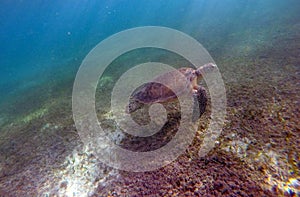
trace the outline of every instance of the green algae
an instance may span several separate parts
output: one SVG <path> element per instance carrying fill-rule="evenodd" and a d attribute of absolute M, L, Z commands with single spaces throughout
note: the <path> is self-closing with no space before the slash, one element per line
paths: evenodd
<path fill-rule="evenodd" d="M 29 114 L 22 118 L 21 119 L 22 122 L 27 123 L 31 122 L 33 120 L 43 117 L 48 110 L 47 108 L 41 108 L 39 109 L 38 109 L 35 111 Z"/>

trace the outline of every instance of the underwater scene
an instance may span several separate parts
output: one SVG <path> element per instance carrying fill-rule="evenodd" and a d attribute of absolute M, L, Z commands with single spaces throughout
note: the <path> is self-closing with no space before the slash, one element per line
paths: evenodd
<path fill-rule="evenodd" d="M 70 197 L 101 196 L 281 196 L 293 197 L 300 196 L 300 0 L 105 0 L 101 1 L 91 0 L 74 1 L 2 0 L 0 6 L 0 196 L 39 196 L 43 197 L 62 196 Z"/>

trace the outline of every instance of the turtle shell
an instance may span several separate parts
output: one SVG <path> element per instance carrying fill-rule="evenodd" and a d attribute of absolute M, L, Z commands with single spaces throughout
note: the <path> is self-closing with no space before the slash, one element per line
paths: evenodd
<path fill-rule="evenodd" d="M 194 69 L 190 68 L 185 68 L 185 67 L 177 70 L 171 71 L 158 76 L 151 82 L 144 84 L 138 88 L 134 91 L 132 97 L 133 99 L 145 104 L 165 102 L 176 99 L 178 95 L 179 96 L 187 92 L 187 90 L 192 89 L 191 81 L 197 77 L 195 74 Z"/>

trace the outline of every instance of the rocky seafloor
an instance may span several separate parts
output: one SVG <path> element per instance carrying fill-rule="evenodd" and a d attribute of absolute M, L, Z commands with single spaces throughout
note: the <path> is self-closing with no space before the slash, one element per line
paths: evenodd
<path fill-rule="evenodd" d="M 226 121 L 221 134 L 215 143 L 215 148 L 204 157 L 200 158 L 198 154 L 210 117 L 210 107 L 200 119 L 197 132 L 193 142 L 185 152 L 170 164 L 155 171 L 147 172 L 129 172 L 117 170 L 106 166 L 97 158 L 89 148 L 81 142 L 74 124 L 72 117 L 70 94 L 62 94 L 43 104 L 43 106 L 9 123 L 2 123 L 0 135 L 0 196 L 300 196 L 300 90 L 300 36 L 296 33 L 281 32 L 280 36 L 274 38 L 271 42 L 265 43 L 259 40 L 239 44 L 233 43 L 227 47 L 231 49 L 225 53 L 220 54 L 216 60 L 225 83 L 227 95 L 227 112 Z M 99 110 L 99 120 L 105 122 L 107 127 L 113 129 L 113 118 L 104 110 Z M 104 87 L 111 84 L 111 79 L 107 78 L 99 84 Z M 294 32 L 298 32 L 300 27 L 296 26 Z M 143 147 L 143 142 L 139 143 L 133 142 Z M 122 144 L 122 139 L 117 143 Z"/>

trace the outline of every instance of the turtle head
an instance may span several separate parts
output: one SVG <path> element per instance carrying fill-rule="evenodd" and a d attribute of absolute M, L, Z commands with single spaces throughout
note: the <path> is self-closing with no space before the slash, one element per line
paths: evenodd
<path fill-rule="evenodd" d="M 217 68 L 216 64 L 212 63 L 208 63 L 198 68 L 195 72 L 196 76 L 201 79 L 202 79 L 203 74 L 212 72 L 213 70 Z"/>

